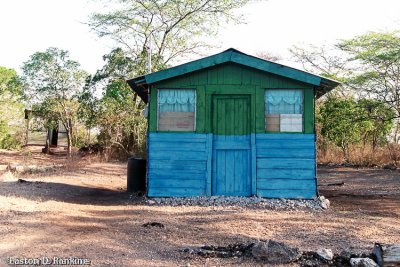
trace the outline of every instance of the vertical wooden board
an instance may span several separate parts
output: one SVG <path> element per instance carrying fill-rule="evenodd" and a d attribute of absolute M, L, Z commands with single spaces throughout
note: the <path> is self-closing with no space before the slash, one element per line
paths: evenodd
<path fill-rule="evenodd" d="M 151 87 L 150 92 L 150 96 L 149 119 L 149 131 L 152 132 L 156 132 L 157 130 L 157 88 L 153 87 Z"/>
<path fill-rule="evenodd" d="M 226 192 L 226 151 L 224 150 L 217 150 L 217 167 L 216 165 L 217 170 L 216 193 L 216 194 L 220 194 L 220 192 Z"/>
<path fill-rule="evenodd" d="M 304 89 L 304 133 L 314 133 L 314 89 Z"/>
<path fill-rule="evenodd" d="M 212 147 L 213 143 L 213 136 L 212 134 L 208 134 L 207 137 L 207 165 L 206 184 L 206 194 L 207 196 L 211 196 L 211 192 L 212 184 L 211 185 L 212 177 L 212 159 L 213 151 Z"/>
<path fill-rule="evenodd" d="M 251 164 L 251 189 L 252 195 L 254 195 L 256 194 L 257 184 L 257 171 L 256 160 L 257 162 L 256 153 L 256 138 L 254 133 L 252 133 L 251 136 L 251 156 L 250 160 Z"/>
<path fill-rule="evenodd" d="M 261 133 L 265 132 L 265 102 L 264 98 L 265 90 L 264 88 L 260 88 L 260 86 L 256 86 L 255 91 L 255 120 L 256 120 L 255 124 L 256 129 L 255 133 Z"/>
<path fill-rule="evenodd" d="M 196 89 L 196 133 L 204 133 L 205 131 L 205 105 L 206 107 L 205 98 L 205 90 L 204 86 L 198 86 Z"/>
<path fill-rule="evenodd" d="M 220 166 L 218 167 L 221 167 L 225 169 L 225 191 L 228 192 L 234 192 L 236 188 L 237 184 L 236 183 L 235 171 L 236 167 L 235 164 L 239 165 L 242 163 L 240 162 L 235 162 L 235 150 L 226 150 L 225 152 L 226 158 L 224 167 Z"/>
<path fill-rule="evenodd" d="M 219 84 L 218 83 L 218 72 L 217 72 L 215 67 L 213 68 L 211 68 L 207 70 L 208 72 L 208 84 L 215 85 Z"/>

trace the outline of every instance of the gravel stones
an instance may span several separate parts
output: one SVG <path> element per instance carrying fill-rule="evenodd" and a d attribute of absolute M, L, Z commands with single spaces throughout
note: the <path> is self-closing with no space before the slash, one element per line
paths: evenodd
<path fill-rule="evenodd" d="M 150 205 L 171 206 L 205 206 L 203 207 L 212 206 L 229 206 L 250 207 L 267 209 L 272 210 L 300 210 L 304 209 L 319 210 L 323 209 L 320 198 L 314 200 L 294 199 L 272 199 L 257 197 L 234 197 L 216 196 L 206 197 L 202 196 L 200 197 L 196 197 L 180 198 L 176 197 L 166 198 L 157 198 L 147 199 L 146 203 Z M 324 198 L 325 201 L 330 201 Z"/>
<path fill-rule="evenodd" d="M 379 267 L 376 262 L 369 258 L 351 258 L 350 261 L 351 266 L 354 267 Z"/>

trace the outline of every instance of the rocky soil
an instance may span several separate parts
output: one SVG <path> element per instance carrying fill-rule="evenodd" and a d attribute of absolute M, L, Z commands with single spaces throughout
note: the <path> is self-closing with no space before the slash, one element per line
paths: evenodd
<path fill-rule="evenodd" d="M 302 253 L 300 260 L 275 266 L 313 266 L 317 250 L 330 249 L 335 257 L 345 251 L 360 256 L 371 251 L 375 242 L 389 244 L 400 243 L 400 170 L 360 169 L 344 167 L 320 167 L 319 174 L 320 193 L 330 200 L 330 208 L 323 210 L 317 206 L 317 200 L 296 202 L 274 199 L 275 205 L 270 209 L 270 202 L 254 198 L 247 200 L 229 199 L 200 200 L 207 202 L 198 204 L 199 198 L 182 205 L 175 205 L 154 199 L 138 198 L 126 192 L 126 163 L 103 163 L 89 158 L 67 160 L 61 157 L 47 156 L 34 152 L 29 153 L 0 151 L 0 165 L 19 164 L 26 166 L 33 165 L 42 166 L 63 165 L 50 171 L 15 173 L 0 169 L 0 266 L 4 266 L 7 260 L 12 257 L 38 258 L 43 257 L 77 257 L 89 259 L 93 266 L 265 266 L 265 262 L 252 256 L 210 257 L 183 251 L 189 249 L 228 247 L 237 244 L 246 245 L 271 240 L 296 248 Z M 342 184 L 330 187 L 331 183 Z M 219 206 L 218 201 L 227 203 Z M 240 201 L 251 202 L 245 205 Z"/>

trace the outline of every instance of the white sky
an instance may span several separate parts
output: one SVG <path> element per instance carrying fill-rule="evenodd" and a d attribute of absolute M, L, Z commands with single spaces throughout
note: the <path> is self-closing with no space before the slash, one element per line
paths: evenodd
<path fill-rule="evenodd" d="M 259 51 L 267 51 L 280 55 L 285 58 L 290 56 L 286 50 L 295 44 L 314 44 L 333 43 L 338 39 L 344 39 L 371 31 L 400 29 L 400 1 L 395 0 L 268 0 L 270 1 L 253 3 L 242 10 L 248 23 L 244 25 L 226 25 L 220 32 L 218 39 L 220 46 L 209 53 L 216 53 L 231 47 L 238 49 L 245 53 L 254 54 Z M 110 51 L 111 47 L 106 45 L 105 41 L 96 37 L 83 22 L 87 21 L 88 15 L 96 10 L 96 6 L 87 0 L 2 0 L 0 7 L 0 66 L 18 69 L 27 58 L 36 51 L 42 51 L 51 46 L 62 48 L 70 51 L 72 59 L 79 61 L 87 71 L 93 72 L 103 65 L 102 56 Z"/>

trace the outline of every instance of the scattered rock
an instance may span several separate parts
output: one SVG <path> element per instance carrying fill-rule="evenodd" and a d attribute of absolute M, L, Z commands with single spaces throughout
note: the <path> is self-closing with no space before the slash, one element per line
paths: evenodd
<path fill-rule="evenodd" d="M 236 257 L 251 256 L 251 250 L 254 244 L 255 243 L 246 244 L 239 243 L 235 244 L 230 244 L 227 246 L 204 246 L 196 249 L 188 248 L 183 249 L 182 252 L 188 253 L 191 254 L 196 254 L 203 257 L 208 258 L 215 258 L 213 257 L 223 258 Z"/>
<path fill-rule="evenodd" d="M 379 267 L 376 262 L 369 258 L 351 258 L 350 261 L 351 266 L 354 267 Z"/>
<path fill-rule="evenodd" d="M 289 263 L 299 259 L 301 256 L 301 254 L 297 248 L 292 248 L 282 243 L 271 240 L 266 241 L 268 242 L 259 242 L 254 244 L 251 251 L 253 257 L 260 260 L 264 260 L 269 263 L 276 264 L 280 264 Z"/>
<path fill-rule="evenodd" d="M 142 225 L 142 226 L 147 228 L 150 227 L 156 227 L 163 228 L 165 227 L 164 224 L 157 222 L 149 222 Z"/>
<path fill-rule="evenodd" d="M 317 199 L 319 199 L 320 205 L 322 209 L 329 209 L 330 205 L 330 201 L 323 196 L 321 196 Z"/>
<path fill-rule="evenodd" d="M 151 205 L 155 204 L 157 203 L 153 200 L 147 200 L 147 203 Z"/>
<path fill-rule="evenodd" d="M 319 257 L 325 260 L 329 261 L 333 260 L 333 256 L 334 256 L 332 251 L 333 250 L 329 249 L 321 248 L 323 249 L 318 249 L 316 252 Z"/>
<path fill-rule="evenodd" d="M 350 261 L 350 257 L 351 258 L 353 254 L 350 250 L 346 249 L 342 251 L 341 252 L 339 255 L 341 257 L 347 260 L 348 261 Z"/>
<path fill-rule="evenodd" d="M 29 183 L 29 182 L 23 179 L 19 179 L 18 178 L 17 183 Z"/>

